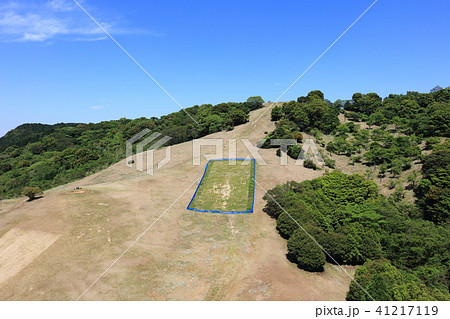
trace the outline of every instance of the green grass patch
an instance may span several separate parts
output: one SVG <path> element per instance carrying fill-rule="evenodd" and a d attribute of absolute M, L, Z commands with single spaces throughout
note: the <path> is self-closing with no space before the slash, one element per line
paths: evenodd
<path fill-rule="evenodd" d="M 231 165 L 229 160 L 212 160 L 208 162 L 207 167 L 201 182 L 187 209 L 209 212 L 226 212 L 230 213 L 247 212 L 252 212 L 253 208 L 254 186 L 253 178 L 255 161 L 251 160 L 236 160 L 236 165 Z"/>

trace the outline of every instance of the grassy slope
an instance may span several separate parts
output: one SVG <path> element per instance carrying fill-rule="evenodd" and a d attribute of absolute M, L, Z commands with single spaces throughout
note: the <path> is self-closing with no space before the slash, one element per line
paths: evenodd
<path fill-rule="evenodd" d="M 320 177 L 323 173 L 294 165 L 290 160 L 287 166 L 280 166 L 274 149 L 259 151 L 267 165 L 259 165 L 256 178 L 263 189 L 256 187 L 255 213 L 233 215 L 209 214 L 187 211 L 186 207 L 195 190 L 196 183 L 189 188 L 185 194 L 175 201 L 197 178 L 201 177 L 206 160 L 202 158 L 202 166 L 192 165 L 192 142 L 172 146 L 172 161 L 153 176 L 129 168 L 123 160 L 102 171 L 78 181 L 47 191 L 44 198 L 31 202 L 21 198 L 6 200 L 0 206 L 0 236 L 19 230 L 48 233 L 59 236 L 55 243 L 43 252 L 15 275 L 0 283 L 0 300 L 74 300 L 149 226 L 170 206 L 171 207 L 140 239 L 89 291 L 82 299 L 113 300 L 120 299 L 161 300 L 344 300 L 351 279 L 336 266 L 327 264 L 323 273 L 318 274 L 303 272 L 285 258 L 286 243 L 275 230 L 274 221 L 261 211 L 266 202 L 261 198 L 266 190 L 292 179 L 299 181 Z M 251 124 L 266 108 L 252 112 L 250 123 L 237 127 L 232 131 L 212 134 L 206 138 L 224 138 L 224 158 L 228 152 L 228 138 L 247 138 L 254 144 L 265 132 L 274 128 L 268 111 L 255 125 Z M 243 144 L 238 140 L 237 157 L 246 157 L 249 153 Z M 155 161 L 165 157 L 165 149 L 155 152 Z M 82 186 L 84 192 L 73 192 L 74 186 Z M 346 265 L 346 270 L 352 274 L 355 268 Z M 212 149 L 205 148 L 204 152 L 213 153 Z"/>

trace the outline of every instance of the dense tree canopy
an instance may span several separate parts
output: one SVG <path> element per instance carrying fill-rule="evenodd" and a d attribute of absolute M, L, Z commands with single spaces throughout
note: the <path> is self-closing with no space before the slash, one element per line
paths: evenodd
<path fill-rule="evenodd" d="M 372 299 L 390 301 L 408 301 L 415 300 L 419 301 L 440 300 L 448 300 L 449 294 L 443 289 L 439 289 L 425 284 L 414 274 L 401 270 L 396 267 L 387 259 L 380 259 L 369 262 L 356 270 L 355 280 L 350 284 L 350 289 L 347 295 L 347 300 L 352 301 L 371 301 Z"/>
<path fill-rule="evenodd" d="M 272 110 L 272 120 L 277 122 L 277 128 L 282 128 L 288 132 L 303 131 L 309 132 L 311 129 L 315 128 L 325 132 L 330 132 L 334 130 L 339 123 L 338 116 L 339 110 L 330 102 L 324 99 L 324 94 L 320 91 L 312 91 L 305 97 L 300 97 L 295 101 L 285 103 L 281 106 L 275 106 Z"/>
<path fill-rule="evenodd" d="M 368 120 L 368 124 L 375 124 L 380 125 L 384 123 L 394 123 L 406 133 L 413 133 L 418 136 L 426 137 L 431 136 L 439 136 L 450 137 L 450 88 L 434 88 L 431 93 L 408 92 L 404 95 L 400 95 L 392 94 L 383 99 L 375 93 L 362 94 L 360 93 L 355 93 L 350 101 L 339 102 L 348 113 L 348 116 L 354 120 Z"/>
<path fill-rule="evenodd" d="M 277 220 L 277 228 L 281 235 L 288 240 L 289 258 L 307 271 L 321 271 L 325 261 L 343 264 L 365 264 L 358 270 L 356 280 L 377 300 L 442 300 L 450 297 L 448 293 L 450 257 L 450 229 L 416 217 L 410 217 L 409 213 L 412 208 L 408 206 L 397 206 L 378 193 L 378 189 L 373 182 L 358 175 L 348 175 L 335 171 L 322 177 L 300 183 L 290 182 L 268 191 L 264 198 L 267 202 L 264 211 Z M 369 300 L 365 292 L 353 282 L 348 295 L 348 300 Z M 386 280 L 394 275 L 395 281 Z M 317 241 L 312 240 L 305 231 Z"/>
<path fill-rule="evenodd" d="M 298 143 L 302 143 L 302 136 L 301 132 L 309 132 L 316 130 L 329 133 L 335 130 L 339 123 L 338 115 L 340 109 L 334 104 L 329 101 L 324 99 L 324 95 L 321 91 L 318 90 L 309 92 L 307 96 L 300 97 L 295 101 L 285 103 L 281 106 L 273 106 L 271 113 L 271 120 L 276 122 L 276 129 L 268 134 L 259 146 L 266 148 L 274 147 L 278 149 L 279 145 L 270 145 L 270 139 L 296 139 Z M 292 145 L 288 147 L 288 155 L 296 159 L 300 153 L 301 148 L 295 145 Z"/>
<path fill-rule="evenodd" d="M 436 145 L 434 150 L 429 156 L 425 157 L 423 161 L 422 172 L 423 178 L 416 191 L 418 198 L 418 203 L 424 213 L 425 218 L 439 224 L 448 224 L 450 221 L 450 142 Z"/>
<path fill-rule="evenodd" d="M 379 110 L 381 106 L 382 102 L 382 98 L 375 93 L 362 94 L 360 93 L 356 93 L 352 95 L 352 100 L 348 103 L 345 106 L 347 110 L 364 114 L 369 115 Z"/>

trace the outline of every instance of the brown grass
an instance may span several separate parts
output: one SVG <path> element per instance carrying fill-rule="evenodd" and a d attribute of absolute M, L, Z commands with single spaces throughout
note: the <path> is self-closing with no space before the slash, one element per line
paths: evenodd
<path fill-rule="evenodd" d="M 84 300 L 344 300 L 351 279 L 336 266 L 326 265 L 324 273 L 311 273 L 300 270 L 286 259 L 286 241 L 275 231 L 275 221 L 262 212 L 265 202 L 262 198 L 264 191 L 256 187 L 255 213 L 242 215 L 211 214 L 188 211 L 186 207 L 195 190 L 195 184 L 84 296 Z M 202 157 L 201 166 L 192 166 L 192 145 L 189 141 L 172 147 L 172 162 L 151 176 L 127 167 L 125 159 L 98 173 L 71 184 L 64 185 L 46 192 L 45 197 L 35 202 L 27 202 L 22 199 L 5 200 L 0 207 L 0 235 L 4 240 L 19 230 L 39 241 L 50 233 L 59 239 L 45 249 L 30 247 L 32 255 L 18 272 L 7 274 L 0 284 L 0 300 L 74 300 L 192 183 L 202 175 L 206 159 Z M 296 166 L 292 159 L 287 166 L 279 166 L 279 158 L 272 149 L 259 151 L 268 165 L 258 165 L 256 180 L 267 190 L 289 180 L 303 181 L 321 176 L 324 171 L 315 171 Z M 275 129 L 268 112 L 254 125 L 250 124 L 266 109 L 252 111 L 250 122 L 231 131 L 212 134 L 208 138 L 247 138 L 254 144 L 268 131 Z M 237 157 L 246 157 L 248 153 L 242 142 L 238 142 Z M 12 258 L 19 258 L 22 253 L 20 249 L 8 252 Z M 156 160 L 165 156 L 165 150 L 158 150 L 155 155 Z M 82 186 L 84 193 L 72 193 L 74 186 Z M 228 151 L 228 143 L 225 143 L 224 158 Z M 351 274 L 356 267 L 345 267 Z"/>

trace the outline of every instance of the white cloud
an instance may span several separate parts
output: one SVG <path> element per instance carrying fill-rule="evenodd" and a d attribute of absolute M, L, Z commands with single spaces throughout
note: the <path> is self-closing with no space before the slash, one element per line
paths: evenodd
<path fill-rule="evenodd" d="M 90 109 L 96 110 L 104 108 L 102 107 L 104 106 L 100 106 L 96 105 L 97 106 L 91 106 Z"/>
<path fill-rule="evenodd" d="M 108 36 L 105 35 L 105 36 L 92 37 L 88 38 L 81 38 L 83 37 L 74 38 L 73 41 L 91 41 L 89 42 L 95 41 L 99 41 L 103 40 L 108 39 Z"/>
<path fill-rule="evenodd" d="M 35 2 L 25 4 L 21 3 L 11 2 L 0 5 L 0 41 L 11 41 L 20 42 L 29 41 L 42 42 L 51 39 L 83 41 L 96 41 L 106 39 L 104 32 L 77 7 L 75 7 L 73 1 L 63 0 L 52 0 L 39 5 Z M 111 23 L 101 23 L 108 32 L 125 33 L 125 31 L 113 27 Z"/>
<path fill-rule="evenodd" d="M 51 0 L 46 3 L 46 6 L 53 10 L 53 11 L 60 12 L 64 12 L 71 11 L 75 9 L 76 9 L 76 5 L 73 1 L 57 0 Z"/>

